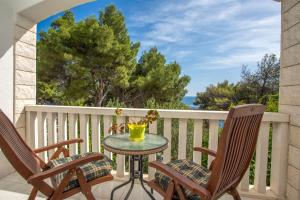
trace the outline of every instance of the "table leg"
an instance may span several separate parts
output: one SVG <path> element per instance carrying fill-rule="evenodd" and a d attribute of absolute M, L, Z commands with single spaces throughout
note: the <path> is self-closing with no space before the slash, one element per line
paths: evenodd
<path fill-rule="evenodd" d="M 112 190 L 111 194 L 110 199 L 113 200 L 114 192 L 119 189 L 132 182 L 134 181 L 131 179 L 129 179 L 129 180 L 119 185 Z"/>
<path fill-rule="evenodd" d="M 129 196 L 132 191 L 134 184 L 135 175 L 134 164 L 134 158 L 132 155 L 130 158 L 130 164 L 129 168 L 130 166 L 129 172 L 130 170 L 130 176 L 129 180 L 124 183 L 123 183 L 116 187 L 112 190 L 110 200 L 113 200 L 114 192 L 119 189 L 125 186 L 126 185 L 131 183 L 130 189 L 129 190 L 126 195 L 125 199 L 128 199 Z"/>
<path fill-rule="evenodd" d="M 152 200 L 154 200 L 156 199 L 152 196 L 153 192 L 151 189 L 151 193 L 147 190 L 144 184 L 145 183 L 147 183 L 147 181 L 143 179 L 143 156 L 130 156 L 130 169 L 129 167 L 130 172 L 130 176 L 129 180 L 124 183 L 123 183 L 116 187 L 112 190 L 110 199 L 113 200 L 114 192 L 119 189 L 125 186 L 126 185 L 131 183 L 131 185 L 125 197 L 125 200 L 127 200 L 129 197 L 133 189 L 135 179 L 139 179 L 141 183 L 141 185 L 144 190 L 149 196 Z M 134 165 L 135 161 L 138 161 L 138 168 L 136 171 Z"/>
<path fill-rule="evenodd" d="M 139 159 L 139 163 L 140 179 L 141 185 L 144 190 L 152 200 L 156 200 L 155 199 L 152 194 L 153 194 L 152 190 L 151 189 L 151 194 L 145 187 L 144 182 L 147 183 L 147 181 L 143 179 L 143 158 L 141 155 Z"/>

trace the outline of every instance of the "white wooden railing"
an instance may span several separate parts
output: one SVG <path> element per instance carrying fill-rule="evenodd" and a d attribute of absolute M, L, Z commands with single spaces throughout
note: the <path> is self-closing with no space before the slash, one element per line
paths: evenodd
<path fill-rule="evenodd" d="M 40 147 L 68 139 L 80 137 L 85 140 L 80 147 L 80 152 L 86 152 L 91 151 L 100 152 L 104 150 L 101 148 L 102 138 L 110 134 L 109 131 L 115 112 L 115 108 L 85 107 L 63 106 L 49 106 L 33 105 L 31 106 L 26 106 L 26 142 L 34 148 Z M 264 199 L 280 199 L 285 195 L 288 144 L 288 131 L 289 115 L 278 113 L 265 113 L 261 127 L 256 150 L 256 156 L 254 185 L 249 185 L 249 169 L 239 187 L 241 194 L 245 196 L 249 196 Z M 163 162 L 171 161 L 172 119 L 179 119 L 178 154 L 178 158 L 182 159 L 186 158 L 188 130 L 188 120 L 192 120 L 194 125 L 193 132 L 193 146 L 201 146 L 202 142 L 204 121 L 209 123 L 208 130 L 209 134 L 208 147 L 217 151 L 219 125 L 221 120 L 225 120 L 228 112 L 218 111 L 174 110 L 158 110 L 160 117 L 163 122 L 163 135 L 170 140 L 169 146 L 163 153 Z M 124 122 L 129 119 L 139 118 L 146 115 L 147 109 L 138 109 L 124 108 L 122 117 L 118 117 L 118 122 Z M 272 144 L 271 177 L 270 186 L 266 185 L 267 174 L 268 152 L 269 138 L 272 134 Z M 116 177 L 123 177 L 125 173 L 125 156 L 117 155 L 116 160 Z M 201 154 L 198 152 L 193 152 L 193 161 L 197 163 L 201 163 Z M 149 125 L 149 132 L 154 133 L 158 133 L 157 122 Z M 70 145 L 70 150 L 73 154 L 78 153 L 79 147 Z M 154 171 L 149 167 L 149 176 L 153 177 Z M 151 161 L 156 159 L 155 154 L 148 157 Z M 112 157 L 110 152 L 104 151 L 107 156 Z M 47 159 L 47 154 L 41 154 L 45 159 Z M 210 164 L 212 158 L 208 157 L 208 164 Z"/>

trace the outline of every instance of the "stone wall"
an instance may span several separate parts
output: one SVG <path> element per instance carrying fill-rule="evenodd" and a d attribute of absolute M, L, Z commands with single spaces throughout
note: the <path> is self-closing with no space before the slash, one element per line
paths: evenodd
<path fill-rule="evenodd" d="M 14 56 L 14 68 L 15 66 L 14 75 L 14 118 L 15 126 L 21 135 L 25 140 L 25 117 L 24 106 L 30 104 L 36 104 L 36 24 L 33 22 L 20 15 L 18 15 L 15 26 L 15 33 Z"/>
<path fill-rule="evenodd" d="M 280 104 L 279 108 L 280 112 L 291 114 L 290 132 L 289 139 L 288 168 L 287 177 L 288 175 L 287 194 L 287 199 L 292 200 L 300 200 L 300 0 L 282 0 L 282 27 L 281 58 L 281 65 L 280 88 Z"/>

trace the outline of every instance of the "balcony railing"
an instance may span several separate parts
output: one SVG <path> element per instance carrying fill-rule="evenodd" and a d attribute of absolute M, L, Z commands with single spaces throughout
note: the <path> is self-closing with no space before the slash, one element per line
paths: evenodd
<path fill-rule="evenodd" d="M 102 139 L 110 134 L 109 129 L 115 117 L 115 108 L 87 107 L 61 106 L 47 106 L 34 105 L 30 106 L 26 106 L 26 142 L 34 148 L 40 147 L 68 139 L 71 139 L 79 137 L 85 140 L 80 146 L 70 146 L 71 153 L 86 152 L 92 151 L 97 152 L 103 151 L 102 147 Z M 254 186 L 249 184 L 249 170 L 248 170 L 239 187 L 241 195 L 265 199 L 279 199 L 285 195 L 288 142 L 288 130 L 289 116 L 281 113 L 270 113 L 266 112 L 264 116 L 259 135 L 255 156 Z M 202 146 L 204 134 L 204 124 L 206 129 L 208 128 L 208 148 L 217 150 L 219 132 L 222 121 L 226 119 L 228 112 L 218 111 L 174 110 L 158 110 L 160 117 L 160 121 L 149 125 L 149 132 L 154 133 L 158 133 L 158 123 L 160 123 L 160 132 L 170 141 L 169 146 L 162 154 L 163 163 L 171 160 L 172 145 L 172 141 L 179 142 L 176 146 L 177 156 L 180 159 L 185 159 L 187 155 L 187 144 L 193 142 L 193 146 Z M 122 116 L 117 118 L 118 123 L 145 116 L 147 109 L 138 109 L 124 108 Z M 126 174 L 125 160 L 125 156 L 116 155 L 116 177 L 122 177 Z M 201 163 L 201 154 L 198 152 L 193 152 L 192 158 L 194 162 Z M 174 132 L 174 120 L 179 125 L 175 127 L 178 136 L 178 140 L 172 140 L 172 135 Z M 267 174 L 270 170 L 270 185 L 267 185 Z M 149 168 L 149 177 L 153 177 L 154 173 L 153 169 Z M 156 159 L 156 155 L 150 155 L 148 160 L 152 161 Z M 45 160 L 52 152 L 41 155 Z M 113 158 L 110 152 L 104 151 L 107 156 Z M 212 158 L 208 156 L 208 166 L 211 162 Z M 271 169 L 268 171 L 268 162 L 271 163 Z M 187 128 L 192 124 L 193 128 Z"/>

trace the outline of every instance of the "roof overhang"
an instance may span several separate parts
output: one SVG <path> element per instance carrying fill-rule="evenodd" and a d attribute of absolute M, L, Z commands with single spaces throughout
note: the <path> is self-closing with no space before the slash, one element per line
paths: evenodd
<path fill-rule="evenodd" d="M 45 19 L 50 16 L 54 15 L 58 13 L 76 6 L 90 2 L 94 1 L 96 0 L 44 0 L 27 8 L 20 12 L 20 14 L 28 19 L 37 23 Z"/>

